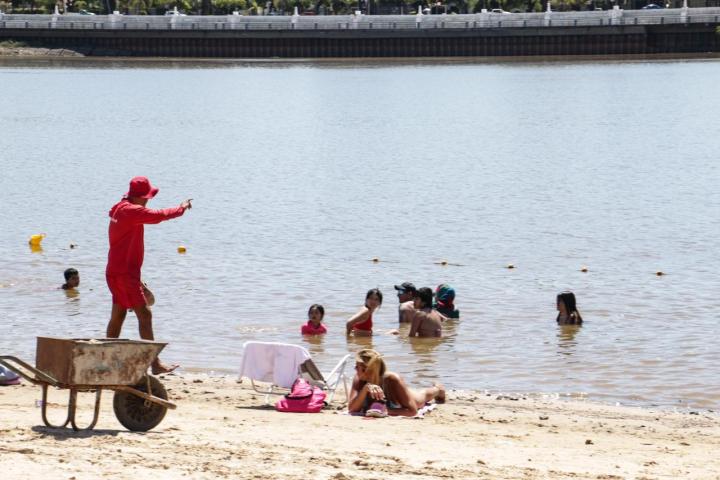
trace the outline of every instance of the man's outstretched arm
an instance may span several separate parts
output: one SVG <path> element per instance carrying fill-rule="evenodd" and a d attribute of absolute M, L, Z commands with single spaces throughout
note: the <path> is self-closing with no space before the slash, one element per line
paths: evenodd
<path fill-rule="evenodd" d="M 181 216 L 184 214 L 185 210 L 192 208 L 191 199 L 183 201 L 178 207 L 163 209 L 150 209 L 143 207 L 134 210 L 132 220 L 138 223 L 147 224 L 155 224 Z"/>

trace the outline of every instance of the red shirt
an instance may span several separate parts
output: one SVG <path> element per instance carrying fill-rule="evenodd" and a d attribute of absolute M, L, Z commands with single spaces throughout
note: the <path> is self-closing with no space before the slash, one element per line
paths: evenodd
<path fill-rule="evenodd" d="M 301 327 L 301 335 L 315 335 L 326 334 L 327 330 L 324 324 L 321 323 L 318 327 L 316 327 L 309 321 Z"/>
<path fill-rule="evenodd" d="M 185 208 L 179 207 L 157 210 L 149 209 L 143 206 L 131 203 L 125 198 L 112 207 L 109 213 L 110 218 L 109 233 L 109 246 L 108 263 L 106 269 L 106 275 L 118 275 L 125 274 L 139 279 L 144 256 L 144 224 L 156 224 L 183 215 Z"/>

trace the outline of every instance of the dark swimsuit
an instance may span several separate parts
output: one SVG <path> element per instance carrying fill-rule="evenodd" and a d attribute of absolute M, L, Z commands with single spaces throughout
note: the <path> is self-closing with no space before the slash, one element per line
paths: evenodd
<path fill-rule="evenodd" d="M 375 400 L 369 395 L 367 395 L 363 403 L 362 412 L 366 412 L 372 404 L 377 402 L 381 403 L 385 403 L 388 409 L 400 409 L 404 408 L 404 407 L 390 398 L 388 394 L 388 390 L 385 384 L 385 380 L 383 380 L 382 388 L 386 398 L 385 402 Z M 368 382 L 362 382 L 359 387 L 361 388 Z"/>

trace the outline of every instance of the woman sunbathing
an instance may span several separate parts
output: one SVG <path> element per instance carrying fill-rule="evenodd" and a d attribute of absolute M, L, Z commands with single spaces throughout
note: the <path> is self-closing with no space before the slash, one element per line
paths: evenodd
<path fill-rule="evenodd" d="M 434 399 L 436 403 L 445 403 L 445 388 L 438 383 L 433 387 L 420 390 L 410 389 L 397 373 L 387 371 L 384 361 L 379 353 L 371 349 L 362 349 L 356 355 L 356 372 L 349 397 L 348 409 L 350 413 L 363 413 L 369 416 L 415 416 L 420 408 L 430 401 Z"/>

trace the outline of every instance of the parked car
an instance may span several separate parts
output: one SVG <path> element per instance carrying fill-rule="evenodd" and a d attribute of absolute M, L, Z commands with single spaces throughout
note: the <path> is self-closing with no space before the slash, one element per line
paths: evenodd
<path fill-rule="evenodd" d="M 87 11 L 87 10 L 82 9 L 78 11 L 79 14 L 84 15 L 96 15 L 95 13 Z"/>
<path fill-rule="evenodd" d="M 649 9 L 647 10 L 654 9 L 663 9 L 664 7 L 660 5 L 652 3 L 650 4 L 648 4 L 641 8 L 644 9 Z"/>
<path fill-rule="evenodd" d="M 506 11 L 500 8 L 494 8 L 496 9 L 492 9 L 490 13 L 499 14 L 511 14 L 511 12 Z"/>
<path fill-rule="evenodd" d="M 165 12 L 165 16 L 186 16 L 186 14 L 182 13 L 177 10 L 177 8 L 176 6 L 173 10 L 169 10 Z"/>

